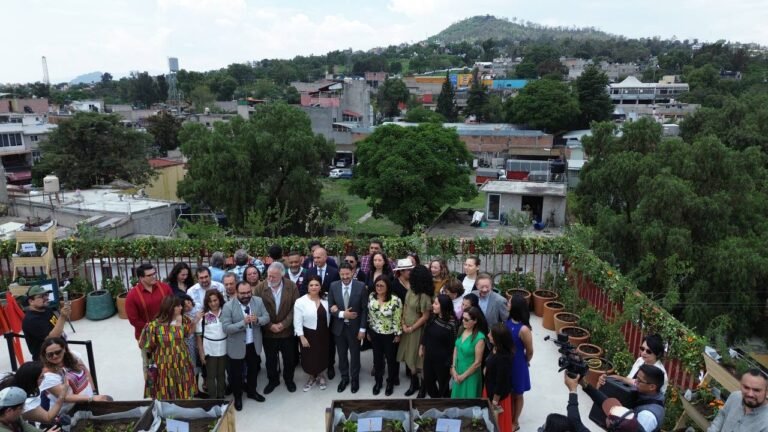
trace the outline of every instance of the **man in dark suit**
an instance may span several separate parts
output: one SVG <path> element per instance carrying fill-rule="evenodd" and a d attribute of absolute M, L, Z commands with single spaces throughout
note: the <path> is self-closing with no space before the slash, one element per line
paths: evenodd
<path fill-rule="evenodd" d="M 256 385 L 259 363 L 259 354 L 262 349 L 262 337 L 261 328 L 269 324 L 269 316 L 264 306 L 262 299 L 252 296 L 250 285 L 242 280 L 237 286 L 237 298 L 233 298 L 223 306 L 220 319 L 227 337 L 227 355 L 229 359 L 229 368 L 228 372 L 234 399 L 235 407 L 239 412 L 242 408 L 242 402 L 243 366 L 247 363 L 247 396 L 259 402 L 264 402 L 264 397 L 258 393 Z"/>
<path fill-rule="evenodd" d="M 477 290 L 471 291 L 479 297 L 479 305 L 486 319 L 489 330 L 497 323 L 503 323 L 507 320 L 509 313 L 507 306 L 507 302 L 505 298 L 493 290 L 493 279 L 491 275 L 487 273 L 480 273 L 477 278 L 475 283 Z"/>
<path fill-rule="evenodd" d="M 316 264 L 314 260 L 314 253 L 317 248 L 324 248 L 318 240 L 314 240 L 309 243 L 310 251 L 310 256 L 306 257 L 302 264 L 302 267 L 308 270 L 312 269 Z M 338 271 L 338 265 L 334 258 L 328 256 L 327 261 L 329 266 L 334 268 Z"/>
<path fill-rule="evenodd" d="M 343 392 L 350 383 L 352 393 L 356 393 L 359 388 L 360 358 L 360 345 L 365 337 L 367 322 L 368 300 L 366 285 L 359 281 L 353 279 L 353 271 L 350 265 L 343 262 L 340 267 L 340 280 L 332 283 L 328 295 L 328 303 L 331 314 L 331 330 L 335 338 L 339 361 L 339 367 L 342 379 L 338 387 L 338 392 Z"/>
<path fill-rule="evenodd" d="M 264 390 L 264 394 L 270 394 L 279 384 L 279 357 L 282 356 L 282 371 L 285 384 L 289 392 L 296 392 L 296 386 L 294 382 L 295 358 L 295 345 L 293 321 L 294 304 L 299 297 L 298 289 L 294 283 L 285 277 L 285 266 L 279 262 L 274 262 L 268 267 L 266 280 L 258 284 L 254 291 L 254 295 L 262 299 L 270 320 L 270 325 L 264 328 L 264 348 L 266 359 L 266 367 L 269 381 Z"/>
<path fill-rule="evenodd" d="M 314 248 L 312 253 L 313 265 L 307 272 L 305 280 L 307 280 L 312 276 L 319 276 L 322 281 L 321 291 L 325 294 L 329 292 L 332 283 L 340 280 L 339 271 L 330 265 L 328 256 L 326 250 L 319 246 Z M 333 379 L 335 376 L 335 362 L 336 348 L 334 339 L 332 336 L 329 340 L 329 360 L 327 374 L 328 379 Z M 306 294 L 306 291 L 299 294 L 301 295 Z M 304 284 L 304 289 L 306 289 L 306 284 Z"/>

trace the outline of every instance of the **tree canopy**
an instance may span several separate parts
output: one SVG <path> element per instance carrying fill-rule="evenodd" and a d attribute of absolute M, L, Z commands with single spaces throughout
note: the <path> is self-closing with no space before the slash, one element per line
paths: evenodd
<path fill-rule="evenodd" d="M 593 65 L 589 65 L 575 81 L 574 86 L 575 89 L 580 111 L 578 128 L 588 128 L 592 121 L 604 121 L 610 119 L 614 108 L 611 100 L 606 90 L 609 80 L 606 74 Z"/>
<path fill-rule="evenodd" d="M 38 180 L 50 173 L 56 173 L 62 184 L 69 188 L 87 188 L 97 184 L 106 184 L 118 178 L 138 185 L 144 185 L 153 177 L 154 171 L 149 164 L 147 158 L 150 154 L 152 141 L 150 135 L 127 128 L 120 123 L 121 119 L 116 115 L 107 115 L 95 113 L 77 113 L 70 119 L 60 124 L 40 146 L 42 158 L 33 168 L 33 176 Z"/>
<path fill-rule="evenodd" d="M 237 116 L 228 123 L 216 122 L 211 131 L 199 124 L 186 124 L 180 133 L 181 151 L 189 158 L 187 175 L 179 184 L 179 194 L 188 202 L 197 207 L 224 212 L 232 225 L 241 232 L 256 219 L 267 226 L 277 219 L 291 219 L 274 232 L 302 232 L 302 222 L 312 207 L 319 204 L 321 185 L 319 176 L 334 154 L 334 145 L 312 132 L 309 119 L 300 109 L 279 102 L 259 105 L 248 122 Z"/>
<path fill-rule="evenodd" d="M 557 133 L 568 129 L 574 125 L 580 112 L 577 98 L 568 86 L 562 82 L 549 79 L 542 79 L 528 83 L 508 105 L 511 109 L 507 116 L 512 123 L 525 124 L 534 129 L 541 129 L 551 133 Z"/>
<path fill-rule="evenodd" d="M 391 79 L 387 78 L 379 88 L 376 99 L 379 111 L 384 117 L 397 117 L 400 113 L 399 104 L 409 101 L 410 93 L 405 84 L 401 79 Z"/>
<path fill-rule="evenodd" d="M 455 92 L 448 73 L 446 71 L 446 80 L 443 82 L 440 93 L 437 100 L 436 112 L 442 115 L 448 122 L 456 122 L 458 111 L 455 98 Z"/>
<path fill-rule="evenodd" d="M 165 154 L 169 151 L 178 148 L 179 144 L 178 136 L 182 123 L 181 119 L 175 117 L 166 111 L 162 111 L 156 115 L 152 116 L 147 119 L 147 131 L 154 137 L 156 145 L 161 153 Z"/>
<path fill-rule="evenodd" d="M 395 125 L 380 126 L 366 139 L 357 143 L 356 157 L 358 161 L 349 191 L 367 200 L 368 205 L 372 208 L 374 217 L 383 215 L 403 227 L 404 233 L 412 233 L 417 224 L 428 224 L 438 215 L 443 206 L 473 198 L 477 193 L 475 186 L 468 180 L 469 168 L 472 158 L 465 145 L 460 141 L 455 129 L 445 128 L 439 124 L 422 124 L 417 127 L 403 127 Z"/>

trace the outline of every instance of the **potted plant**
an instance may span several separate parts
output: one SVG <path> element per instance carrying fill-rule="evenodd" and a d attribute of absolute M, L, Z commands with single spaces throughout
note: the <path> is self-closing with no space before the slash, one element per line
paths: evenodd
<path fill-rule="evenodd" d="M 555 330 L 558 334 L 564 326 L 575 325 L 579 320 L 580 316 L 570 312 L 559 312 L 554 314 L 554 322 Z"/>
<path fill-rule="evenodd" d="M 533 304 L 534 312 L 538 317 L 543 317 L 544 311 L 544 304 L 550 301 L 557 300 L 558 294 L 553 291 L 542 289 L 538 289 L 533 292 Z"/>
<path fill-rule="evenodd" d="M 586 378 L 587 382 L 594 387 L 597 387 L 598 380 L 601 375 L 609 375 L 615 372 L 611 362 L 604 358 L 595 357 L 587 359 L 586 362 L 589 368 Z M 580 347 L 591 344 L 583 343 L 578 346 Z M 592 347 L 596 347 L 593 344 Z"/>
<path fill-rule="evenodd" d="M 127 319 L 127 315 L 125 311 L 125 302 L 127 295 L 127 291 L 125 288 L 122 278 L 118 276 L 111 278 L 104 278 L 102 282 L 102 289 L 108 291 L 115 302 L 118 314 L 121 319 Z"/>
<path fill-rule="evenodd" d="M 542 319 L 542 326 L 546 329 L 553 331 L 555 330 L 554 319 L 554 315 L 559 312 L 563 311 L 565 307 L 563 303 L 556 301 L 549 301 L 543 304 L 544 309 Z"/>
<path fill-rule="evenodd" d="M 70 321 L 76 321 L 83 318 L 85 316 L 86 304 L 86 294 L 92 290 L 92 286 L 89 281 L 79 276 L 75 276 L 69 280 L 69 282 L 65 289 L 68 293 L 71 308 Z"/>
<path fill-rule="evenodd" d="M 603 349 L 599 346 L 591 343 L 581 343 L 576 348 L 576 352 L 582 359 L 586 360 L 592 358 L 597 358 L 601 357 L 604 353 Z"/>
<path fill-rule="evenodd" d="M 116 311 L 113 297 L 110 291 L 106 290 L 102 285 L 102 289 L 89 291 L 87 295 L 86 310 L 86 317 L 91 320 L 101 320 L 106 319 L 114 315 Z"/>
<path fill-rule="evenodd" d="M 572 325 L 562 327 L 559 333 L 564 334 L 568 336 L 568 342 L 573 346 L 577 346 L 581 344 L 589 341 L 590 336 L 590 332 L 584 328 Z"/>
<path fill-rule="evenodd" d="M 510 273 L 502 276 L 502 277 L 497 286 L 500 291 L 500 293 L 510 299 L 515 295 L 525 298 L 528 305 L 530 305 L 530 300 L 531 294 L 523 285 L 524 277 L 519 273 Z"/>

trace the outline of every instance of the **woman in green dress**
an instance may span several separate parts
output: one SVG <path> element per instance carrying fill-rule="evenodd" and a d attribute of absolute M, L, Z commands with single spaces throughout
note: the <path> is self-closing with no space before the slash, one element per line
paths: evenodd
<path fill-rule="evenodd" d="M 424 398 L 426 394 L 426 387 L 421 389 L 418 373 L 423 367 L 423 359 L 418 354 L 423 329 L 430 316 L 432 308 L 433 283 L 431 273 L 424 265 L 417 265 L 411 270 L 410 279 L 410 286 L 407 290 L 402 316 L 402 334 L 397 354 L 397 360 L 405 363 L 411 373 L 411 384 L 404 396 L 410 396 L 418 392 L 418 398 Z"/>
<path fill-rule="evenodd" d="M 472 307 L 463 312 L 463 329 L 460 333 L 455 343 L 451 373 L 454 383 L 450 397 L 459 399 L 468 398 L 481 398 L 482 384 L 482 374 L 481 367 L 485 346 L 485 336 L 480 330 L 485 320 L 480 308 Z"/>

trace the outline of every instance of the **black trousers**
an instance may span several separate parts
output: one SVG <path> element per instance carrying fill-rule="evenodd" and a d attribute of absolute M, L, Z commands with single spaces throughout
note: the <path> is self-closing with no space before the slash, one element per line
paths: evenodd
<path fill-rule="evenodd" d="M 359 380 L 360 364 L 360 342 L 357 338 L 359 328 L 353 328 L 349 325 L 345 325 L 340 335 L 335 335 L 336 345 L 339 358 L 339 369 L 342 379 L 357 381 Z"/>
<path fill-rule="evenodd" d="M 282 355 L 282 371 L 284 380 L 286 383 L 294 381 L 295 360 L 294 357 L 296 349 L 295 344 L 295 340 L 293 336 L 279 338 L 264 338 L 263 343 L 266 360 L 266 367 L 268 379 L 270 383 L 280 383 L 279 376 L 280 372 L 278 368 L 279 355 Z"/>
<path fill-rule="evenodd" d="M 242 398 L 243 388 L 243 370 L 246 369 L 247 378 L 246 389 L 247 393 L 251 394 L 256 392 L 257 386 L 257 378 L 259 367 L 260 358 L 256 351 L 253 343 L 246 344 L 246 349 L 245 358 L 241 359 L 229 358 L 228 369 L 229 379 L 230 385 L 233 395 L 236 400 Z"/>
<path fill-rule="evenodd" d="M 423 384 L 426 388 L 427 394 L 432 398 L 450 398 L 449 382 L 450 378 L 450 366 L 444 359 L 432 358 L 425 354 L 423 369 L 424 380 Z"/>
<path fill-rule="evenodd" d="M 394 343 L 395 334 L 379 334 L 369 329 L 369 333 L 371 337 L 371 344 L 373 349 L 374 371 L 375 379 L 377 383 L 381 383 L 384 375 L 385 364 L 387 369 L 387 383 L 393 383 L 399 372 L 398 363 L 396 359 L 398 344 Z"/>

